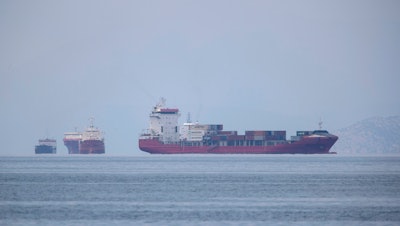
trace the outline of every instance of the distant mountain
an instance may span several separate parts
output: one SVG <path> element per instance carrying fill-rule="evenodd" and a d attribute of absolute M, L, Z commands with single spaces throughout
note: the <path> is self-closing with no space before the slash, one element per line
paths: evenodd
<path fill-rule="evenodd" d="M 335 151 L 339 154 L 350 154 L 354 153 L 375 154 L 400 154 L 400 116 L 392 116 L 390 117 L 372 117 L 356 123 L 346 128 L 341 129 L 337 131 L 332 131 L 332 133 L 339 136 L 339 139 L 331 150 Z"/>

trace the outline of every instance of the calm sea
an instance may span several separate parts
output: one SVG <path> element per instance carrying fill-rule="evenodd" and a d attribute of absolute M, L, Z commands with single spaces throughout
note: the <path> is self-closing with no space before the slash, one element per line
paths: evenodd
<path fill-rule="evenodd" d="M 335 155 L 155 155 L 142 157 L 71 156 L 0 157 L 0 225 L 177 225 L 400 225 L 400 157 L 354 157 Z"/>

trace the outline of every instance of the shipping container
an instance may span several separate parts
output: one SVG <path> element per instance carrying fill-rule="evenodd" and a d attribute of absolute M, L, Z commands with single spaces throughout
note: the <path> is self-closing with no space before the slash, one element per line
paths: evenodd
<path fill-rule="evenodd" d="M 218 131 L 217 134 L 220 135 L 237 135 L 237 131 Z"/>
<path fill-rule="evenodd" d="M 293 141 L 297 141 L 301 140 L 301 136 L 291 136 L 291 140 Z"/>
<path fill-rule="evenodd" d="M 239 140 L 244 140 L 245 138 L 245 136 L 243 135 L 231 135 L 226 138 L 229 140 L 236 140 L 234 141 Z"/>
<path fill-rule="evenodd" d="M 245 135 L 254 136 L 256 136 L 254 135 L 261 136 L 259 135 L 264 136 L 266 133 L 266 131 L 245 131 Z"/>
<path fill-rule="evenodd" d="M 221 124 L 213 124 L 211 125 L 207 125 L 209 126 L 209 130 L 218 131 L 224 130 L 223 129 L 223 125 Z"/>
<path fill-rule="evenodd" d="M 220 137 L 220 140 L 226 141 L 227 140 L 227 136 L 226 135 L 222 135 L 218 137 Z"/>

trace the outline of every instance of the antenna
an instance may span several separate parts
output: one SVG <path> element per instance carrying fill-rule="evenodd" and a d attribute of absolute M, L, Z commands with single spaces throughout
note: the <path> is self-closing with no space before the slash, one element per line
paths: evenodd
<path fill-rule="evenodd" d="M 318 124 L 319 126 L 319 130 L 322 130 L 322 126 L 323 122 L 321 118 L 321 116 Z"/>
<path fill-rule="evenodd" d="M 161 97 L 160 100 L 160 104 L 163 108 L 166 104 L 166 99 L 163 97 Z"/>
<path fill-rule="evenodd" d="M 166 102 L 166 99 L 162 97 L 161 97 L 158 104 L 156 105 L 156 109 L 160 109 L 165 106 Z"/>
<path fill-rule="evenodd" d="M 92 115 L 90 118 L 90 127 L 93 128 L 94 126 L 94 122 L 93 124 L 94 120 L 94 118 Z"/>

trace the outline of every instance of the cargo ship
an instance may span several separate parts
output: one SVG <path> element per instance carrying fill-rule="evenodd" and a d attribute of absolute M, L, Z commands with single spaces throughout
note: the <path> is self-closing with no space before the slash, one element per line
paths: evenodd
<path fill-rule="evenodd" d="M 287 140 L 285 130 L 274 131 L 268 130 L 250 130 L 241 135 L 236 131 L 223 131 L 223 124 L 207 124 L 193 123 L 189 121 L 178 127 L 178 121 L 180 114 L 178 108 L 165 108 L 165 99 L 162 99 L 153 109 L 150 115 L 150 125 L 149 129 L 142 133 L 139 138 L 139 150 L 153 154 L 188 154 L 192 153 L 205 154 L 336 154 L 329 151 L 338 139 L 338 137 L 321 128 L 322 123 L 320 123 L 320 129 L 312 131 L 297 131 L 296 135 Z"/>
<path fill-rule="evenodd" d="M 35 154 L 56 154 L 57 148 L 56 141 L 55 139 L 51 139 L 45 138 L 47 139 L 39 139 L 39 144 L 35 146 Z"/>
<path fill-rule="evenodd" d="M 102 132 L 98 128 L 94 127 L 93 123 L 94 119 L 91 117 L 90 124 L 83 133 L 75 131 L 76 132 L 68 132 L 64 134 L 64 144 L 67 148 L 69 154 L 104 154 L 105 150 L 104 137 Z"/>
<path fill-rule="evenodd" d="M 101 131 L 93 125 L 93 118 L 91 118 L 91 122 L 89 127 L 83 132 L 82 137 L 79 144 L 79 150 L 80 154 L 104 154 L 105 152 L 105 148 L 103 135 Z"/>
<path fill-rule="evenodd" d="M 79 154 L 79 144 L 82 138 L 82 133 L 76 131 L 76 130 L 73 132 L 68 132 L 64 134 L 64 140 L 63 138 L 64 144 L 68 150 L 68 154 Z"/>

